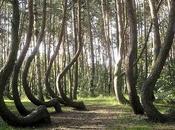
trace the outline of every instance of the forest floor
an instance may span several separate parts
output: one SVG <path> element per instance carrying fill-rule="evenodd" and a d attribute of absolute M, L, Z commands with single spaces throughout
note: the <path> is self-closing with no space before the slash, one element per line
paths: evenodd
<path fill-rule="evenodd" d="M 39 130 L 82 130 L 80 129 L 87 130 L 139 130 L 175 130 L 175 124 L 171 123 L 172 124 L 167 124 L 153 123 L 146 120 L 148 119 L 144 116 L 134 115 L 130 107 L 126 105 L 120 105 L 115 102 L 115 98 L 107 97 L 99 97 L 97 98 L 90 98 L 82 99 L 85 103 L 87 107 L 88 111 L 78 111 L 68 107 L 63 107 L 63 112 L 61 113 L 54 113 L 52 108 L 48 110 L 53 113 L 51 113 L 51 117 L 52 123 L 48 125 L 43 125 L 36 128 L 35 127 L 31 128 L 19 129 L 21 128 L 14 128 L 10 127 L 1 121 L 0 124 L 0 130 L 28 130 L 32 129 Z M 13 110 L 16 111 L 14 107 L 12 102 L 7 102 L 8 106 Z M 25 102 L 25 106 L 31 107 L 31 103 Z M 159 105 L 160 109 L 164 110 L 166 106 L 162 105 Z"/>

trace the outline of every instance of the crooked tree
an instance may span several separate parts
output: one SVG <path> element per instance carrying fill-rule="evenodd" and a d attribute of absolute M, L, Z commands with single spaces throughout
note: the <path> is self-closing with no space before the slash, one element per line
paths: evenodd
<path fill-rule="evenodd" d="M 24 117 L 20 116 L 17 116 L 10 111 L 7 107 L 5 103 L 3 98 L 3 94 L 5 87 L 5 86 L 7 83 L 7 81 L 10 77 L 13 71 L 14 64 L 16 60 L 19 47 L 19 40 L 18 36 L 19 26 L 20 17 L 19 12 L 19 5 L 18 0 L 13 0 L 12 3 L 13 12 L 12 19 L 12 42 L 10 48 L 9 56 L 7 61 L 3 67 L 0 71 L 0 115 L 4 121 L 8 123 L 9 125 L 18 126 L 31 126 L 35 125 L 39 123 L 50 123 L 50 116 L 45 106 L 41 106 L 39 107 L 34 111 L 28 115 Z"/>

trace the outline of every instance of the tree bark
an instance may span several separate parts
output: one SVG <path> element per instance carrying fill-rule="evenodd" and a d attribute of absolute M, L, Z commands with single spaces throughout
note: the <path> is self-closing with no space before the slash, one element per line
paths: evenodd
<path fill-rule="evenodd" d="M 56 98 L 57 98 L 60 103 L 66 105 L 67 105 L 64 101 L 64 100 L 60 98 L 56 93 L 55 95 L 55 92 L 51 89 L 49 81 L 49 77 L 51 72 L 52 65 L 57 56 L 59 52 L 60 46 L 63 41 L 64 34 L 65 30 L 66 21 L 67 5 L 67 0 L 65 0 L 64 3 L 64 11 L 62 21 L 61 27 L 61 31 L 59 36 L 59 40 L 54 53 L 51 57 L 49 63 L 47 70 L 45 74 L 45 84 L 46 88 L 49 93 L 51 97 Z"/>
<path fill-rule="evenodd" d="M 78 43 L 77 28 L 77 10 L 76 5 L 77 1 L 73 1 L 73 28 L 74 26 L 73 31 L 74 43 L 75 43 L 74 48 L 75 54 L 77 51 L 78 47 Z M 73 74 L 74 78 L 72 79 L 74 79 L 73 86 L 73 99 L 77 99 L 77 95 L 78 83 L 78 59 L 75 63 L 73 71 L 74 73 Z"/>
<path fill-rule="evenodd" d="M 145 111 L 149 119 L 153 121 L 160 122 L 164 122 L 172 120 L 175 120 L 175 119 L 171 119 L 174 117 L 171 117 L 161 114 L 156 108 L 153 103 L 152 99 L 151 99 L 154 88 L 157 81 L 160 76 L 162 70 L 167 58 L 173 42 L 175 30 L 175 0 L 172 0 L 171 2 L 171 6 L 169 16 L 169 22 L 166 34 L 164 41 L 164 44 L 162 45 L 162 49 L 161 49 L 156 61 L 152 69 L 150 74 L 146 80 L 145 81 L 142 87 L 142 103 Z"/>
<path fill-rule="evenodd" d="M 27 110 L 22 103 L 20 97 L 18 89 L 18 79 L 20 71 L 20 69 L 25 58 L 27 51 L 29 47 L 32 35 L 33 25 L 34 21 L 33 12 L 33 0 L 30 0 L 28 4 L 29 10 L 29 23 L 27 35 L 26 40 L 26 42 L 22 51 L 14 67 L 12 78 L 12 82 L 11 83 L 13 96 L 15 100 L 14 101 L 15 104 L 17 109 L 21 115 L 25 115 L 24 116 L 29 114 L 31 112 Z"/>
<path fill-rule="evenodd" d="M 11 75 L 13 70 L 14 64 L 17 57 L 17 53 L 19 48 L 19 41 L 18 37 L 19 23 L 19 5 L 18 0 L 13 0 L 12 3 L 13 7 L 12 30 L 12 43 L 11 43 L 9 55 L 6 63 L 0 71 L 0 115 L 4 121 L 6 121 L 9 125 L 18 126 L 31 126 L 35 125 L 39 123 L 50 123 L 50 118 L 49 114 L 47 110 L 44 106 L 42 106 L 37 109 L 30 114 L 25 117 L 17 116 L 12 113 L 7 107 L 4 101 L 3 96 L 3 92 L 7 83 L 7 81 Z"/>
<path fill-rule="evenodd" d="M 128 14 L 128 18 L 130 29 L 130 35 L 129 33 L 130 39 L 128 47 L 128 52 L 126 64 L 126 72 L 127 84 L 129 96 L 130 103 L 133 110 L 135 114 L 144 114 L 144 111 L 140 102 L 139 97 L 137 94 L 136 86 L 137 82 L 137 76 L 136 72 L 137 66 L 133 66 L 134 63 L 136 59 L 137 53 L 137 28 L 136 17 L 136 13 L 134 7 L 134 1 L 132 0 L 129 1 L 127 0 L 126 3 L 127 10 Z"/>
<path fill-rule="evenodd" d="M 86 1 L 87 6 L 88 20 L 88 27 L 89 25 L 88 30 L 90 42 L 90 46 L 91 58 L 91 67 L 92 65 L 91 71 L 90 86 L 90 90 L 91 96 L 95 96 L 94 92 L 95 90 L 94 77 L 95 79 L 95 70 L 94 55 L 94 51 L 93 38 L 92 29 L 91 20 L 90 9 L 88 8 L 90 8 L 89 4 L 89 0 Z"/>
<path fill-rule="evenodd" d="M 25 93 L 31 102 L 35 104 L 36 105 L 45 105 L 47 107 L 51 107 L 53 106 L 55 108 L 56 112 L 61 112 L 61 108 L 59 102 L 54 99 L 50 100 L 51 101 L 45 102 L 41 101 L 36 98 L 35 97 L 32 93 L 31 90 L 31 86 L 30 88 L 27 80 L 27 77 L 31 63 L 33 60 L 39 49 L 41 43 L 44 36 L 44 33 L 46 21 L 46 0 L 44 0 L 43 7 L 43 14 L 42 25 L 41 30 L 38 37 L 36 45 L 30 56 L 27 58 L 23 73 L 22 74 L 22 81 Z"/>
<path fill-rule="evenodd" d="M 62 86 L 62 80 L 65 75 L 67 72 L 73 65 L 77 60 L 81 52 L 82 48 L 83 44 L 82 46 L 81 33 L 81 6 L 80 8 L 81 4 L 80 5 L 81 1 L 82 0 L 78 0 L 77 4 L 78 2 L 78 33 L 79 37 L 78 35 L 79 41 L 78 40 L 79 45 L 77 51 L 70 63 L 63 69 L 61 73 L 57 75 L 57 89 L 59 92 L 62 98 L 66 103 L 69 106 L 73 107 L 79 110 L 86 110 L 86 108 L 83 102 L 76 102 L 67 97 Z"/>
<path fill-rule="evenodd" d="M 110 27 L 109 29 L 109 11 L 108 13 L 109 4 L 107 0 L 101 0 L 102 15 L 103 17 L 102 16 L 103 26 L 103 32 L 102 32 L 104 36 L 104 42 L 106 43 L 105 47 L 107 47 L 107 54 L 108 58 L 107 56 L 109 63 L 109 68 L 107 80 L 107 86 L 105 87 L 108 87 L 108 94 L 110 95 L 111 90 L 112 86 L 112 78 L 113 80 L 112 73 L 112 63 L 111 48 L 111 43 L 109 31 Z"/>
<path fill-rule="evenodd" d="M 41 64 L 40 66 L 41 62 L 40 57 L 40 53 L 37 54 L 36 63 L 37 73 L 38 85 L 37 83 L 38 88 L 37 89 L 38 91 L 37 96 L 38 94 L 38 98 L 40 101 L 44 101 L 43 90 L 42 84 L 41 81 Z"/>
<path fill-rule="evenodd" d="M 156 8 L 156 1 L 154 0 L 149 0 L 149 3 L 152 20 L 153 26 L 154 39 L 153 46 L 154 51 L 153 54 L 154 52 L 153 56 L 153 60 L 152 64 L 153 66 L 155 62 L 160 51 L 161 45 L 160 35 L 159 30 L 159 26 L 157 13 Z"/>
<path fill-rule="evenodd" d="M 122 7 L 121 7 L 122 5 L 121 0 L 115 0 L 116 14 L 117 14 L 116 17 L 116 28 L 118 36 L 117 35 L 118 39 L 117 52 L 117 56 L 119 59 L 120 60 L 115 62 L 117 62 L 115 66 L 114 77 L 114 89 L 117 101 L 122 104 L 126 104 L 129 103 L 125 97 L 124 97 L 122 89 L 124 84 L 122 83 L 123 81 L 123 79 L 121 75 L 122 71 L 121 68 L 122 70 L 122 63 L 124 48 L 124 35 L 123 31 L 124 29 L 122 17 Z"/>

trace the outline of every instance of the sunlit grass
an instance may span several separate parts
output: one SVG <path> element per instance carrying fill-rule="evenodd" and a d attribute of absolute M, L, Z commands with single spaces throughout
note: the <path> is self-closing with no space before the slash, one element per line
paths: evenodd
<path fill-rule="evenodd" d="M 109 97 L 105 96 L 100 96 L 96 97 L 92 97 L 84 98 L 79 98 L 79 100 L 84 101 L 85 104 L 90 105 L 98 104 L 99 105 L 105 105 L 110 106 L 117 105 L 118 104 L 115 98 L 116 97 L 111 97 L 107 96 Z"/>
<path fill-rule="evenodd" d="M 175 130 L 175 124 L 171 123 L 165 123 L 163 124 L 159 123 L 155 123 L 148 121 L 146 116 L 142 116 L 133 114 L 131 107 L 128 105 L 121 105 L 117 102 L 116 101 L 115 97 L 108 97 L 98 96 L 100 97 L 90 98 L 80 98 L 80 100 L 83 100 L 87 105 L 91 105 L 111 107 L 115 109 L 116 107 L 116 115 L 112 118 L 115 118 L 116 119 L 112 121 L 114 122 L 109 123 L 109 125 L 107 126 L 109 130 Z M 156 106 L 160 111 L 164 113 L 168 107 L 173 108 L 174 108 L 174 106 L 165 104 L 157 103 Z"/>

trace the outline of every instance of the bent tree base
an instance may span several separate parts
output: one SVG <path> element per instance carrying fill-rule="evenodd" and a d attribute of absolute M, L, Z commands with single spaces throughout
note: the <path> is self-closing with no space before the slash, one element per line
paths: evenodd
<path fill-rule="evenodd" d="M 39 107 L 31 113 L 28 115 L 24 117 L 14 115 L 9 109 L 8 111 L 8 109 L 3 101 L 0 101 L 0 113 L 2 114 L 0 114 L 2 118 L 7 124 L 17 127 L 25 127 L 36 126 L 40 124 L 46 124 L 51 123 L 50 116 L 45 106 L 41 106 Z"/>
<path fill-rule="evenodd" d="M 30 65 L 30 62 L 27 62 L 25 66 L 25 68 L 23 72 L 22 80 L 23 86 L 25 93 L 30 101 L 34 104 L 38 106 L 41 105 L 45 105 L 47 107 L 54 107 L 56 112 L 62 112 L 60 104 L 57 98 L 51 99 L 51 100 L 46 102 L 38 100 L 32 93 L 31 89 L 30 88 L 32 87 L 29 87 L 29 84 L 27 80 L 27 77 Z"/>
<path fill-rule="evenodd" d="M 82 101 L 78 102 L 73 101 L 68 99 L 65 99 L 65 100 L 67 104 L 65 105 L 73 107 L 75 110 L 84 111 L 88 110 L 87 109 L 85 105 Z"/>
<path fill-rule="evenodd" d="M 59 102 L 57 98 L 53 98 L 55 99 L 51 99 L 48 103 L 47 101 L 48 105 L 49 106 L 53 106 L 54 107 L 56 112 L 58 113 L 62 112 L 60 103 Z M 47 104 L 46 103 L 46 105 L 47 105 Z"/>
<path fill-rule="evenodd" d="M 152 99 L 152 94 L 150 92 L 149 88 L 145 86 L 143 92 L 142 99 L 142 103 L 144 107 L 144 109 L 148 117 L 148 119 L 154 122 L 162 122 L 162 123 L 167 121 L 166 117 L 159 112 L 153 104 Z"/>
<path fill-rule="evenodd" d="M 144 114 L 144 110 L 141 104 L 138 96 L 134 93 L 133 96 L 131 93 L 129 94 L 130 104 L 134 112 L 134 114 L 138 114 L 143 115 Z"/>
<path fill-rule="evenodd" d="M 0 115 L 4 121 L 8 123 L 10 125 L 17 126 L 21 127 L 21 126 L 25 127 L 28 126 L 32 126 L 36 125 L 40 123 L 50 123 L 50 116 L 45 106 L 42 106 L 38 108 L 30 114 L 24 117 L 20 116 L 17 116 L 10 111 L 7 107 L 4 101 L 3 94 L 6 85 L 8 80 L 10 77 L 13 71 L 13 68 L 17 57 L 17 53 L 19 48 L 19 38 L 18 34 L 20 17 L 19 12 L 19 5 L 18 0 L 13 0 L 12 2 L 11 0 L 13 10 L 12 21 L 12 42 L 10 46 L 10 50 L 8 58 L 6 64 L 1 68 L 0 73 Z"/>
<path fill-rule="evenodd" d="M 64 75 L 60 74 L 62 75 L 58 75 L 57 80 L 57 88 L 60 94 L 60 95 L 64 101 L 65 103 L 66 101 L 66 105 L 74 108 L 77 110 L 87 110 L 87 109 L 84 103 L 81 101 L 79 102 L 71 100 L 73 99 L 68 98 L 66 94 L 64 93 L 63 88 L 61 85 L 61 77 Z"/>
<path fill-rule="evenodd" d="M 73 58 L 70 62 L 60 73 L 60 74 L 57 75 L 57 79 L 56 83 L 57 87 L 56 85 L 58 92 L 59 92 L 61 97 L 66 104 L 66 105 L 74 108 L 78 110 L 87 110 L 83 102 L 77 102 L 72 100 L 71 98 L 67 97 L 68 96 L 64 93 L 62 85 L 62 82 L 61 82 L 63 78 L 71 67 L 72 67 L 77 60 L 81 52 L 83 45 L 82 47 L 81 31 L 81 21 L 80 23 L 81 15 L 81 7 L 80 3 L 82 2 L 78 1 L 78 15 L 77 13 L 78 18 L 77 18 L 79 22 L 78 23 L 79 37 L 78 35 L 79 41 L 79 46 L 76 52 L 76 53 Z"/>

